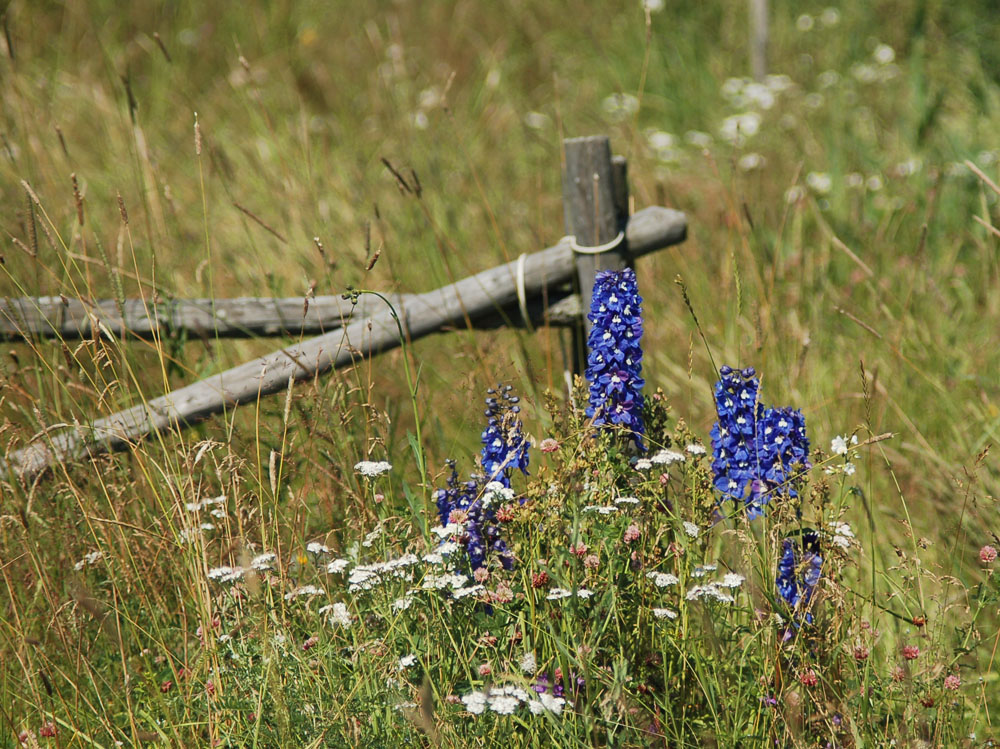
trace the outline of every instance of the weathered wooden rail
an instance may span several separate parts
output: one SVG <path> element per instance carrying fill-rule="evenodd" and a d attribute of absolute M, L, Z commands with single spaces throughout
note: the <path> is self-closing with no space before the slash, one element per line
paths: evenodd
<path fill-rule="evenodd" d="M 623 164 L 613 168 L 607 137 L 567 140 L 563 198 L 574 205 L 566 210 L 567 227 L 576 237 L 564 237 L 558 244 L 430 292 L 393 298 L 400 325 L 411 341 L 453 327 L 494 327 L 499 324 L 575 324 L 579 329 L 583 307 L 572 286 L 584 289 L 588 298 L 601 255 L 583 254 L 587 261 L 581 271 L 581 245 L 607 242 L 618 225 L 622 233 L 609 252 L 615 267 L 686 239 L 687 222 L 683 212 L 651 206 L 628 217 Z M 374 297 L 366 295 L 355 309 L 339 298 L 316 311 L 312 325 L 329 325 L 329 331 L 86 425 L 46 431 L 27 446 L 0 460 L 0 469 L 29 479 L 52 465 L 133 445 L 146 435 L 193 424 L 230 408 L 288 388 L 290 382 L 312 378 L 329 370 L 401 345 L 394 312 Z M 144 307 L 121 310 L 107 303 L 73 306 L 59 300 L 59 304 L 82 314 L 52 313 L 51 300 L 32 306 L 24 300 L 6 308 L 15 310 L 21 325 L 31 325 L 36 334 L 92 333 L 98 318 L 111 334 L 128 330 L 142 336 L 163 329 L 164 319 Z M 304 329 L 303 298 L 271 301 L 266 330 L 294 334 Z M 236 309 L 217 301 L 213 316 L 211 303 L 191 306 L 190 318 L 213 336 L 220 322 L 219 310 Z M 234 326 L 246 329 L 250 318 L 246 315 Z"/>

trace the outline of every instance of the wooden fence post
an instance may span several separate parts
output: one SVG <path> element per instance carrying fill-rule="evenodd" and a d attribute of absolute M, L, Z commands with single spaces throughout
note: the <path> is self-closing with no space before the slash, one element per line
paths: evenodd
<path fill-rule="evenodd" d="M 565 229 L 567 234 L 574 236 L 577 246 L 590 247 L 612 242 L 624 228 L 628 217 L 627 165 L 623 156 L 612 159 L 609 136 L 590 136 L 564 140 L 564 169 L 562 177 L 562 187 Z M 585 317 L 590 308 L 594 279 L 598 270 L 626 268 L 627 251 L 623 239 L 621 244 L 612 250 L 598 254 L 576 254 L 577 279 L 582 311 L 581 323 L 573 329 L 573 365 L 575 373 L 582 373 L 585 367 L 587 352 L 586 341 L 591 322 Z"/>

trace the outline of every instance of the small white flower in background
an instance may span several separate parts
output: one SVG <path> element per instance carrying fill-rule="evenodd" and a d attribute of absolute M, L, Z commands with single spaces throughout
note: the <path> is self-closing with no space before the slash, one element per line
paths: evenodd
<path fill-rule="evenodd" d="M 742 93 L 747 105 L 765 110 L 771 109 L 774 105 L 776 101 L 775 95 L 771 89 L 763 84 L 752 82 L 745 86 Z"/>
<path fill-rule="evenodd" d="M 209 570 L 207 574 L 209 578 L 217 582 L 223 583 L 236 581 L 242 578 L 246 571 L 243 567 L 220 566 Z"/>
<path fill-rule="evenodd" d="M 402 671 L 414 665 L 417 661 L 417 658 L 415 654 L 410 654 L 400 658 L 398 662 L 398 670 Z"/>
<path fill-rule="evenodd" d="M 487 697 L 485 693 L 477 691 L 461 696 L 462 701 L 465 705 L 467 710 L 474 714 L 481 714 L 485 711 Z"/>
<path fill-rule="evenodd" d="M 422 559 L 425 563 L 437 565 L 443 564 L 444 560 L 442 554 L 435 552 L 431 552 L 424 555 Z"/>
<path fill-rule="evenodd" d="M 297 597 L 322 595 L 325 593 L 324 589 L 311 584 L 298 587 L 287 593 L 284 596 L 285 600 L 291 600 Z"/>
<path fill-rule="evenodd" d="M 884 43 L 878 45 L 873 52 L 872 58 L 881 65 L 887 65 L 891 63 L 895 60 L 895 53 L 892 47 Z"/>
<path fill-rule="evenodd" d="M 828 28 L 836 26 L 840 20 L 840 13 L 838 9 L 834 7 L 827 7 L 822 12 L 820 16 L 820 22 L 823 26 Z"/>
<path fill-rule="evenodd" d="M 495 696 L 491 695 L 489 698 L 489 705 L 491 710 L 502 715 L 509 715 L 513 713 L 519 705 L 520 701 L 516 697 L 504 695 L 499 695 Z"/>
<path fill-rule="evenodd" d="M 746 172 L 755 170 L 763 167 L 765 160 L 759 153 L 751 152 L 741 157 L 738 162 L 739 169 Z"/>
<path fill-rule="evenodd" d="M 702 131 L 694 130 L 690 130 L 685 133 L 684 138 L 686 142 L 695 147 L 703 149 L 708 148 L 712 145 L 713 139 L 710 134 Z"/>
<path fill-rule="evenodd" d="M 662 11 L 665 6 L 665 0 L 642 0 L 642 8 L 650 13 L 656 13 Z"/>
<path fill-rule="evenodd" d="M 584 507 L 583 512 L 595 512 L 601 515 L 608 515 L 612 514 L 618 510 L 618 508 L 613 506 L 601 506 L 589 505 Z"/>
<path fill-rule="evenodd" d="M 262 571 L 270 569 L 277 558 L 275 553 L 264 553 L 254 557 L 250 563 L 251 570 Z"/>
<path fill-rule="evenodd" d="M 855 79 L 862 83 L 875 83 L 879 78 L 879 74 L 875 67 L 871 65 L 862 63 L 857 63 L 851 66 L 851 73 Z"/>
<path fill-rule="evenodd" d="M 700 527 L 693 523 L 688 521 L 683 521 L 683 527 L 685 532 L 689 537 L 693 538 L 697 538 L 700 533 Z"/>
<path fill-rule="evenodd" d="M 473 595 L 477 595 L 486 591 L 484 585 L 474 585 L 472 586 L 456 589 L 451 593 L 455 599 L 461 599 Z"/>
<path fill-rule="evenodd" d="M 447 525 L 431 527 L 431 532 L 441 539 L 447 539 L 453 536 L 462 534 L 465 530 L 462 525 L 455 523 L 448 523 Z"/>
<path fill-rule="evenodd" d="M 814 20 L 812 16 L 807 14 L 801 14 L 796 21 L 796 28 L 801 32 L 807 32 L 813 29 L 814 25 Z"/>
<path fill-rule="evenodd" d="M 554 696 L 546 692 L 538 695 L 538 699 L 543 709 L 556 714 L 560 714 L 565 704 L 565 698 Z M 535 710 L 533 706 L 529 706 L 536 715 Z"/>
<path fill-rule="evenodd" d="M 675 137 L 670 133 L 661 130 L 651 129 L 645 132 L 647 141 L 650 147 L 655 150 L 659 150 L 672 148 L 675 144 Z"/>
<path fill-rule="evenodd" d="M 584 599 L 588 599 L 593 595 L 593 591 L 585 588 L 579 588 L 576 593 L 577 597 Z"/>
<path fill-rule="evenodd" d="M 853 476 L 856 472 L 856 468 L 855 464 L 851 462 L 848 462 L 843 465 L 843 471 L 845 475 L 849 476 Z"/>
<path fill-rule="evenodd" d="M 846 455 L 849 449 L 849 445 L 857 445 L 858 440 L 856 435 L 851 436 L 849 443 L 847 437 L 837 435 L 831 442 L 831 452 L 836 455 Z"/>
<path fill-rule="evenodd" d="M 869 191 L 874 192 L 880 191 L 884 185 L 882 178 L 878 175 L 871 175 L 866 182 L 866 186 Z"/>
<path fill-rule="evenodd" d="M 533 675 L 537 669 L 537 663 L 535 654 L 530 651 L 525 651 L 522 656 L 519 663 L 519 666 L 522 672 Z"/>
<path fill-rule="evenodd" d="M 545 129 L 551 121 L 547 114 L 535 111 L 529 111 L 523 118 L 524 124 L 529 128 L 537 130 Z"/>
<path fill-rule="evenodd" d="M 232 636 L 229 634 L 222 634 L 216 639 L 221 645 L 232 640 Z"/>
<path fill-rule="evenodd" d="M 225 510 L 221 508 L 214 508 L 210 513 L 212 517 L 219 519 L 223 519 L 227 517 L 227 514 Z"/>
<path fill-rule="evenodd" d="M 199 502 L 189 502 L 184 505 L 186 509 L 191 512 L 197 512 L 202 508 L 202 504 Z"/>
<path fill-rule="evenodd" d="M 663 573 L 655 571 L 649 571 L 646 576 L 653 581 L 656 586 L 660 588 L 678 584 L 679 580 L 676 576 L 670 573 Z"/>
<path fill-rule="evenodd" d="M 215 529 L 215 525 L 210 522 L 200 523 L 199 529 L 203 531 L 209 531 Z"/>
<path fill-rule="evenodd" d="M 439 553 L 446 556 L 457 552 L 460 548 L 459 543 L 452 541 L 447 541 L 440 544 L 438 548 Z"/>
<path fill-rule="evenodd" d="M 759 131 L 762 120 L 760 114 L 752 111 L 726 117 L 720 127 L 720 134 L 723 139 L 734 145 L 739 145 L 747 139 L 756 135 Z"/>
<path fill-rule="evenodd" d="M 704 577 L 707 573 L 717 571 L 717 565 L 713 564 L 707 564 L 709 565 L 698 566 L 691 572 L 692 577 Z"/>
<path fill-rule="evenodd" d="M 693 601 L 706 598 L 711 598 L 717 601 L 727 603 L 733 603 L 735 600 L 733 596 L 721 589 L 719 585 L 715 583 L 711 583 L 704 585 L 698 585 L 689 589 L 685 597 L 689 601 Z"/>
<path fill-rule="evenodd" d="M 390 471 L 392 468 L 391 464 L 385 461 L 369 461 L 365 460 L 357 463 L 353 468 L 367 478 L 374 478 Z"/>
<path fill-rule="evenodd" d="M 739 588 L 745 580 L 745 577 L 737 573 L 727 573 L 719 584 L 721 587 L 732 588 Z"/>
<path fill-rule="evenodd" d="M 652 463 L 649 459 L 645 458 L 641 458 L 635 461 L 634 467 L 636 471 L 644 471 L 648 470 L 652 467 Z"/>
<path fill-rule="evenodd" d="M 832 180 L 829 174 L 822 172 L 809 172 L 806 177 L 806 184 L 816 193 L 822 195 L 828 194 L 832 187 Z"/>
<path fill-rule="evenodd" d="M 306 551 L 313 554 L 325 554 L 330 552 L 330 549 L 326 546 L 318 542 L 309 542 L 306 547 Z"/>
<path fill-rule="evenodd" d="M 685 456 L 681 453 L 667 449 L 664 449 L 659 451 L 650 458 L 651 462 L 658 465 L 671 465 L 677 462 L 683 462 L 686 460 Z"/>
<path fill-rule="evenodd" d="M 327 572 L 331 574 L 336 574 L 341 573 L 349 566 L 350 562 L 346 559 L 339 558 L 332 561 L 327 565 Z"/>
<path fill-rule="evenodd" d="M 849 188 L 855 189 L 863 187 L 865 183 L 865 179 L 863 175 L 857 172 L 851 172 L 845 176 L 844 181 L 845 185 Z"/>
<path fill-rule="evenodd" d="M 668 608 L 653 608 L 652 612 L 655 617 L 659 619 L 667 618 L 673 620 L 677 618 L 678 614 L 676 611 Z"/>
<path fill-rule="evenodd" d="M 95 564 L 104 557 L 104 551 L 95 551 L 87 554 L 83 558 L 74 565 L 74 569 L 78 571 L 82 570 L 87 566 L 91 566 Z"/>
<path fill-rule="evenodd" d="M 413 596 L 405 596 L 397 599 L 391 604 L 391 608 L 395 611 L 402 611 L 408 609 L 411 605 L 413 601 Z"/>
<path fill-rule="evenodd" d="M 558 600 L 572 596 L 572 592 L 566 589 L 560 588 L 551 588 L 547 596 L 546 595 L 547 600 Z"/>
<path fill-rule="evenodd" d="M 686 451 L 693 455 L 704 455 L 706 452 L 706 448 L 702 445 L 693 443 L 686 446 Z"/>
<path fill-rule="evenodd" d="M 179 534 L 180 541 L 184 543 L 194 543 L 197 539 L 201 537 L 201 532 L 197 529 L 182 529 Z"/>
<path fill-rule="evenodd" d="M 795 185 L 786 190 L 784 197 L 786 203 L 791 204 L 797 203 L 805 197 L 806 193 L 804 188 L 798 185 Z"/>
<path fill-rule="evenodd" d="M 636 497 L 630 496 L 626 496 L 624 497 L 618 497 L 614 500 L 616 505 L 636 505 L 640 504 L 640 500 Z"/>
<path fill-rule="evenodd" d="M 622 120 L 636 113 L 639 107 L 639 100 L 634 95 L 626 93 L 616 93 L 608 96 L 602 101 L 602 107 L 606 113 L 616 120 Z"/>
<path fill-rule="evenodd" d="M 849 524 L 837 521 L 827 523 L 832 530 L 833 537 L 831 542 L 845 550 L 849 549 L 852 539 L 856 538 Z"/>
<path fill-rule="evenodd" d="M 338 625 L 344 629 L 349 629 L 352 623 L 352 618 L 345 604 L 341 602 L 338 602 L 333 604 L 324 606 L 320 608 L 318 613 L 321 615 L 330 614 L 329 619 L 330 624 Z"/>
<path fill-rule="evenodd" d="M 493 481 L 488 483 L 484 489 L 483 498 L 483 504 L 486 508 L 495 502 L 499 503 L 511 501 L 515 495 L 513 489 L 506 487 L 500 482 Z"/>
<path fill-rule="evenodd" d="M 373 544 L 382 534 L 382 526 L 380 522 L 372 531 L 367 534 L 362 542 L 362 546 L 369 549 Z"/>
<path fill-rule="evenodd" d="M 765 77 L 764 84 L 768 89 L 775 93 L 781 93 L 793 87 L 794 83 L 788 75 L 784 74 L 770 74 Z"/>

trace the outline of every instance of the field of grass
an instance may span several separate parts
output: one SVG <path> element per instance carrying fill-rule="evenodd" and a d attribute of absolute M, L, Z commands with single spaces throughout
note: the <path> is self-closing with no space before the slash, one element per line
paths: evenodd
<path fill-rule="evenodd" d="M 1000 433 L 1000 231 L 1000 58 L 992 3 L 909 0 L 846 4 L 772 2 L 767 81 L 751 84 L 745 3 L 566 2 L 188 3 L 11 0 L 0 14 L 0 297 L 183 298 L 426 291 L 554 243 L 562 236 L 561 139 L 604 132 L 627 159 L 634 208 L 663 204 L 688 214 L 689 240 L 637 262 L 651 448 L 708 447 L 658 475 L 637 470 L 619 436 L 594 437 L 564 390 L 560 331 L 456 331 L 412 343 L 416 410 L 400 350 L 93 462 L 63 463 L 36 480 L 0 475 L 0 745 L 495 746 L 987 746 L 1000 739 L 998 565 L 980 561 L 980 548 L 1000 545 L 1000 473 L 991 447 Z M 0 355 L 0 458 L 69 425 L 84 424 L 275 349 L 275 339 L 173 338 L 6 342 Z M 529 476 L 512 478 L 519 502 L 503 528 L 517 562 L 510 572 L 490 565 L 484 594 L 410 593 L 431 575 L 423 561 L 377 572 L 376 590 L 351 590 L 347 580 L 366 565 L 436 552 L 434 490 L 446 485 L 451 457 L 462 479 L 476 468 L 486 390 L 502 380 L 517 387 L 525 434 L 561 444 L 553 453 L 533 449 Z M 815 454 L 798 494 L 753 523 L 737 512 L 719 520 L 709 467 L 717 366 L 756 367 L 763 403 L 802 408 Z M 846 521 L 856 536 L 844 548 L 825 539 L 823 577 L 805 620 L 790 629 L 773 585 L 786 534 Z M 461 698 L 503 684 L 525 691 L 546 681 L 550 698 L 561 677 L 561 709 L 471 712 Z M 745 578 L 732 603 L 686 599 L 708 563 Z M 642 503 L 606 516 L 583 510 L 631 495 Z M 420 195 L 401 191 L 385 163 L 419 178 Z M 391 462 L 390 473 L 368 480 L 354 468 L 362 460 Z M 273 555 L 227 583 L 217 567 L 249 567 L 261 555 Z M 840 457 L 830 441 L 853 433 L 860 444 Z M 432 479 L 422 487 L 415 451 L 425 455 Z M 657 587 L 655 571 L 676 575 L 680 587 Z M 592 594 L 550 599 L 552 587 Z M 670 604 L 677 620 L 649 614 Z"/>

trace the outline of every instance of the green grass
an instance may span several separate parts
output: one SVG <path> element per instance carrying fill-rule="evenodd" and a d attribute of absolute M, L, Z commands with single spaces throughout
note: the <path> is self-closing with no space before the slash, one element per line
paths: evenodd
<path fill-rule="evenodd" d="M 722 94 L 723 83 L 748 71 L 745 5 L 697 2 L 645 16 L 639 3 L 275 3 L 213 9 L 202 3 L 9 3 L 0 53 L 0 224 L 5 236 L 0 281 L 2 295 L 214 297 L 340 293 L 349 286 L 389 291 L 425 291 L 553 243 L 564 233 L 560 200 L 560 138 L 604 132 L 627 158 L 634 205 L 669 205 L 689 214 L 689 240 L 637 264 L 646 321 L 644 373 L 696 438 L 705 441 L 715 417 L 711 391 L 717 375 L 676 282 L 680 275 L 715 362 L 758 368 L 766 401 L 802 407 L 814 446 L 825 449 L 836 434 L 895 435 L 864 449 L 857 474 L 838 495 L 865 551 L 843 575 L 844 589 L 896 595 L 830 615 L 831 643 L 855 634 L 856 617 L 881 616 L 880 656 L 914 635 L 942 658 L 963 668 L 959 709 L 921 709 L 915 686 L 889 724 L 907 741 L 996 737 L 996 606 L 974 617 L 983 574 L 977 551 L 1000 531 L 998 471 L 989 450 L 1000 429 L 998 237 L 974 218 L 997 225 L 997 195 L 961 164 L 968 158 L 997 182 L 1000 93 L 989 3 L 900 2 L 843 6 L 835 26 L 823 22 L 824 5 L 773 3 L 769 68 L 792 82 L 761 115 L 760 131 L 736 147 L 718 137 L 723 118 L 743 111 Z M 408 435 L 416 434 L 402 351 L 397 351 L 200 425 L 88 464 L 62 465 L 38 482 L 0 482 L 0 568 L 9 597 L 0 624 L 0 692 L 6 742 L 52 718 L 64 747 L 162 734 L 180 746 L 218 736 L 238 745 L 342 744 L 368 727 L 386 744 L 428 741 L 427 721 L 408 722 L 392 706 L 426 690 L 420 678 L 385 687 L 404 642 L 421 653 L 448 653 L 445 636 L 472 643 L 492 624 L 465 611 L 450 630 L 441 611 L 411 620 L 392 615 L 387 598 L 373 609 L 388 631 L 330 630 L 312 658 L 304 650 L 275 661 L 270 633 L 305 639 L 312 619 L 266 586 L 239 615 L 258 636 L 235 680 L 269 702 L 266 721 L 224 723 L 259 708 L 214 702 L 202 691 L 221 652 L 198 648 L 194 631 L 237 604 L 204 579 L 207 569 L 262 550 L 278 552 L 281 586 L 325 578 L 299 559 L 306 541 L 317 539 L 344 553 L 379 521 L 393 519 L 392 553 L 419 546 L 429 520 Z M 60 425 L 86 422 L 269 351 L 275 341 L 192 339 L 8 343 L 0 360 L 0 447 L 12 452 Z M 412 344 L 422 442 L 437 487 L 448 456 L 469 468 L 479 445 L 481 393 L 498 380 L 514 381 L 525 399 L 525 427 L 538 441 L 553 432 L 542 392 L 561 389 L 563 362 L 557 331 L 452 332 Z M 752 674 L 772 676 L 764 630 L 748 645 L 749 610 L 719 626 L 748 656 L 722 664 L 711 647 L 671 650 L 678 641 L 657 639 L 651 649 L 696 658 L 695 724 L 674 723 L 667 741 L 727 744 L 767 722 Z M 531 741 L 637 743 L 642 733 L 614 735 L 641 680 L 588 680 L 587 707 L 570 721 L 526 722 Z M 230 515 L 204 546 L 179 543 L 187 502 L 226 493 Z M 432 717 L 445 745 L 510 740 L 512 723 L 495 718 L 481 734 L 453 705 Z M 438 707 L 459 683 L 475 683 L 480 646 L 466 645 L 438 669 L 424 662 Z M 720 536 L 704 554 L 735 554 L 763 592 L 773 571 L 762 538 Z M 570 645 L 629 641 L 564 621 L 538 656 L 571 666 Z M 367 456 L 395 464 L 385 501 L 377 504 L 352 467 Z M 754 705 L 701 724 L 713 693 L 738 687 Z M 345 666 L 342 650 L 377 641 L 398 648 Z M 420 197 L 400 192 L 381 159 L 420 179 Z M 784 712 L 780 740 L 805 745 L 816 738 Z M 927 631 L 912 633 L 878 607 L 928 619 Z M 616 92 L 635 96 L 639 107 L 621 116 L 603 105 Z M 95 549 L 106 552 L 107 565 L 77 573 L 73 564 Z M 646 632 L 627 606 L 606 621 Z M 692 130 L 713 135 L 705 150 L 684 138 Z M 673 704 L 661 694 L 645 702 L 668 714 Z M 883 42 L 896 53 L 891 64 L 874 59 Z M 298 703 L 313 707 L 331 720 L 306 719 Z M 759 169 L 740 167 L 749 153 L 761 156 Z M 82 225 L 70 174 L 82 195 Z"/>

